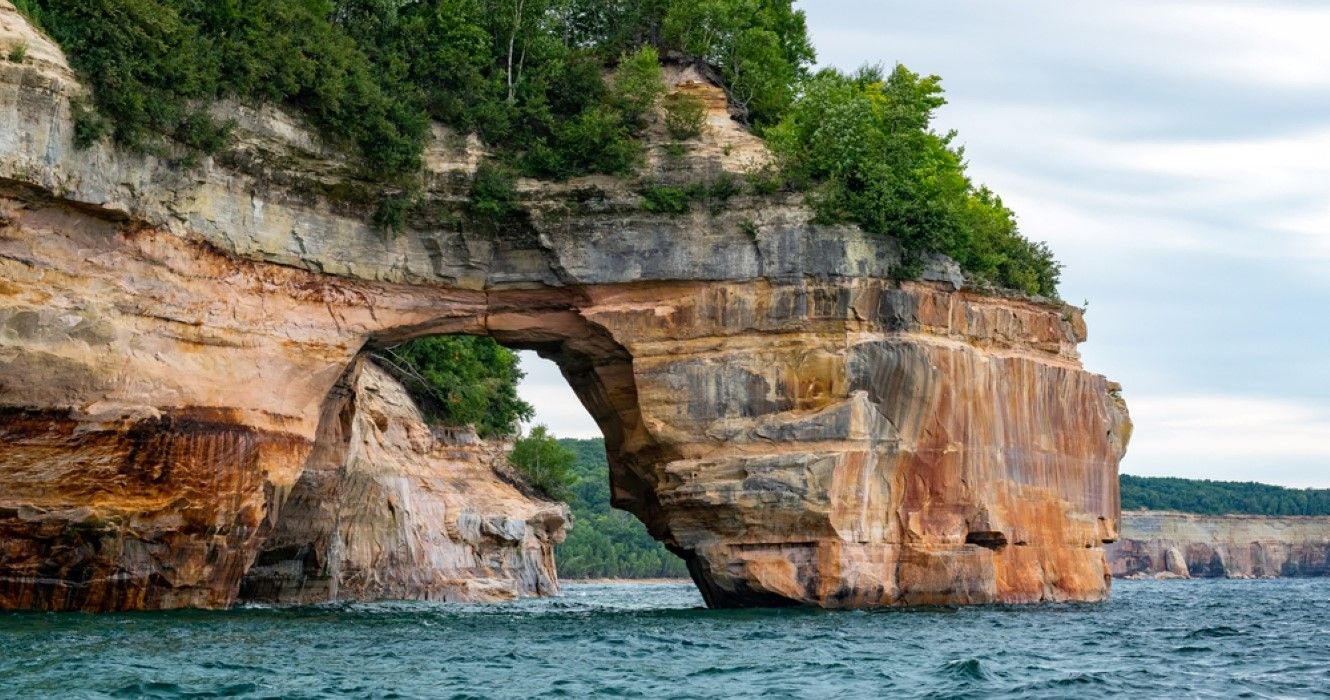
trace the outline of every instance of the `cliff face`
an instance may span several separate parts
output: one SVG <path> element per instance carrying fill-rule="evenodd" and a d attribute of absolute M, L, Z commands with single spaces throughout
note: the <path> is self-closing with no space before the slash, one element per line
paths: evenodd
<path fill-rule="evenodd" d="M 240 600 L 303 604 L 342 600 L 440 600 L 474 602 L 559 593 L 552 548 L 563 539 L 567 507 L 525 495 L 504 479 L 507 444 L 483 442 L 471 431 L 432 432 L 407 393 L 392 377 L 371 363 L 358 360 L 326 401 L 313 449 L 302 473 L 278 514 L 275 526 L 241 584 Z"/>
<path fill-rule="evenodd" d="M 1244 578 L 1330 576 L 1330 517 L 1273 517 L 1240 515 L 1214 516 L 1152 511 L 1127 511 L 1122 514 L 1122 539 L 1107 548 L 1112 574 L 1119 577 L 1164 575 L 1201 578 Z"/>
<path fill-rule="evenodd" d="M 373 231 L 366 207 L 333 195 L 350 187 L 349 168 L 281 114 L 241 110 L 236 147 L 193 168 L 103 145 L 74 150 L 68 101 L 80 91 L 58 53 L 0 1 L 0 40 L 19 32 L 33 49 L 24 65 L 0 63 L 0 124 L 0 173 L 0 607 L 107 609 L 227 605 L 255 560 L 280 569 L 288 530 L 299 547 L 341 526 L 282 524 L 288 513 L 333 507 L 333 483 L 301 485 L 302 473 L 349 464 L 317 438 L 343 396 L 333 388 L 364 347 L 434 333 L 485 334 L 554 359 L 606 436 L 614 499 L 684 558 L 710 605 L 807 604 L 827 607 L 1101 599 L 1110 585 L 1101 543 L 1117 538 L 1117 467 L 1131 429 L 1124 405 L 1105 378 L 1082 370 L 1075 348 L 1086 333 L 1078 310 L 1050 302 L 987 295 L 961 287 L 955 268 L 934 264 L 919 282 L 889 281 L 899 257 L 891 242 L 848 227 L 815 226 L 799 197 L 734 197 L 722 213 L 648 214 L 631 184 L 607 178 L 520 185 L 528 215 L 497 227 L 479 226 L 465 216 L 465 187 L 477 145 L 442 132 L 427 154 L 423 202 L 400 237 Z M 726 118 L 716 98 L 707 134 L 687 158 L 651 160 L 661 180 L 740 174 L 765 157 L 752 137 Z M 716 93 L 686 71 L 672 71 L 682 89 Z"/>

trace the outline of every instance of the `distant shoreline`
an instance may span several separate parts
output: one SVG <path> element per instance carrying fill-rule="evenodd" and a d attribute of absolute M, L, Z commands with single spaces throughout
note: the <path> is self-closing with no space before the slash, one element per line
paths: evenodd
<path fill-rule="evenodd" d="M 592 578 L 588 579 L 560 579 L 561 584 L 591 584 L 595 585 L 618 584 L 677 584 L 692 583 L 691 579 L 685 578 Z"/>

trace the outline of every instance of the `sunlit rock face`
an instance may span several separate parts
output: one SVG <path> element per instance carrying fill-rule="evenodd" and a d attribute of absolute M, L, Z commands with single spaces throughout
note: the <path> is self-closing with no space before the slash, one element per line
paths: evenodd
<path fill-rule="evenodd" d="M 1120 577 L 1253 578 L 1330 576 L 1330 517 L 1276 517 L 1240 515 L 1212 516 L 1160 511 L 1123 511 L 1121 539 L 1107 548 L 1112 574 Z"/>
<path fill-rule="evenodd" d="M 558 594 L 553 547 L 564 538 L 567 508 L 518 489 L 506 462 L 507 443 L 482 441 L 472 431 L 430 429 L 402 385 L 373 363 L 358 360 L 333 390 L 324 406 L 314 448 L 297 483 L 277 515 L 276 525 L 241 584 L 241 600 L 285 604 L 305 604 L 344 600 L 436 600 L 476 602 Z"/>
<path fill-rule="evenodd" d="M 554 359 L 606 436 L 614 499 L 686 560 L 709 605 L 722 606 L 800 604 L 833 607 L 1102 599 L 1110 586 L 1102 544 L 1117 537 L 1117 467 L 1131 430 L 1125 407 L 1110 382 L 1081 368 L 1076 350 L 1085 333 L 1079 310 L 1052 302 L 987 294 L 963 286 L 955 267 L 938 260 L 918 282 L 890 281 L 899 257 L 892 242 L 848 227 L 816 226 L 799 196 L 736 196 L 721 211 L 672 216 L 645 213 L 634 183 L 608 178 L 519 183 L 528 215 L 493 227 L 466 218 L 465 193 L 479 145 L 439 130 L 427 153 L 423 202 L 399 236 L 369 226 L 373 205 L 333 198 L 355 171 L 280 112 L 238 109 L 237 143 L 229 152 L 191 167 L 102 146 L 74 149 L 68 101 L 81 92 L 59 54 L 0 0 L 0 43 L 20 34 L 32 48 L 24 65 L 0 62 L 0 271 L 0 607 L 99 610 L 229 605 L 242 590 L 291 601 L 289 550 L 349 531 L 325 518 L 360 506 L 332 494 L 342 486 L 315 476 L 349 470 L 328 423 L 348 392 L 334 389 L 365 349 L 433 333 L 485 334 Z M 712 99 L 708 131 L 687 158 L 650 160 L 653 176 L 665 180 L 742 173 L 762 160 L 761 145 L 724 115 L 724 100 Z M 401 498 L 377 466 L 436 453 L 389 424 L 372 432 L 374 453 L 396 457 L 364 461 L 366 498 Z M 445 497 L 442 520 L 384 527 L 383 503 L 367 504 L 358 541 L 396 545 L 451 530 Z M 329 573 L 314 596 L 355 588 L 332 564 L 410 569 L 421 562 L 364 551 L 332 557 L 325 546 L 308 570 Z M 678 89 L 717 93 L 689 68 L 667 73 Z M 548 590 L 538 574 L 521 584 Z"/>
<path fill-rule="evenodd" d="M 796 603 L 827 607 L 1100 599 L 1109 591 L 1101 543 L 1116 538 L 1116 468 L 1130 424 L 1104 378 L 1081 371 L 1074 354 L 1074 325 L 1056 307 L 945 290 L 937 285 L 854 279 L 822 283 L 708 285 L 670 294 L 663 290 L 633 291 L 586 310 L 587 317 L 622 334 L 632 355 L 642 423 L 660 454 L 643 469 L 623 447 L 615 467 L 634 473 L 616 484 L 617 498 L 685 556 L 709 603 L 725 606 Z M 646 503 L 624 486 L 639 480 L 649 485 Z"/>

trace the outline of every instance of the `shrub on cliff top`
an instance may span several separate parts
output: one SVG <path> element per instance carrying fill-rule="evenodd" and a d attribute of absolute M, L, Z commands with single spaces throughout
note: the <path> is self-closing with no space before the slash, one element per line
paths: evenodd
<path fill-rule="evenodd" d="M 680 92 L 670 95 L 665 104 L 665 126 L 670 136 L 677 141 L 685 141 L 695 139 L 701 136 L 705 127 L 706 119 L 705 105 L 698 96 Z"/>
<path fill-rule="evenodd" d="M 1046 246 L 1022 238 L 1013 215 L 994 193 L 969 181 L 955 135 L 931 129 L 933 112 L 945 103 L 938 78 L 905 70 L 808 73 L 815 57 L 802 14 L 790 0 L 113 0 L 23 0 L 17 5 L 57 40 L 92 90 L 94 109 L 75 109 L 77 142 L 85 146 L 108 132 L 121 143 L 165 154 L 164 137 L 195 151 L 214 151 L 228 139 L 227 123 L 212 116 L 211 103 L 224 97 L 283 104 L 304 114 L 321 135 L 357 147 L 371 176 L 399 180 L 418 169 L 430 118 L 481 136 L 501 162 L 525 175 L 562 179 L 592 173 L 628 174 L 642 161 L 639 137 L 662 89 L 658 53 L 671 50 L 702 58 L 718 72 L 737 111 L 779 153 L 784 171 L 773 183 L 805 189 L 823 221 L 848 222 L 903 241 L 908 269 L 929 253 L 946 253 L 974 278 L 1036 294 L 1055 296 L 1060 269 Z M 668 104 L 667 126 L 678 141 L 699 133 L 697 105 L 679 97 Z M 656 210 L 679 211 L 686 202 L 673 191 L 647 198 Z"/>
<path fill-rule="evenodd" d="M 930 129 L 934 112 L 945 103 L 938 76 L 920 76 L 899 65 L 888 75 L 872 66 L 851 75 L 825 69 L 806 83 L 805 90 L 767 135 L 789 178 L 805 188 L 821 219 L 830 222 L 854 222 L 869 231 L 899 238 L 910 263 L 928 253 L 941 252 L 953 257 L 971 276 L 1038 295 L 1055 296 L 1060 270 L 1046 246 L 1030 242 L 1019 234 L 1013 213 L 989 189 L 977 186 L 967 177 L 962 149 L 954 145 L 955 133 L 940 134 Z"/>
<path fill-rule="evenodd" d="M 203 151 L 216 139 L 202 129 L 210 102 L 227 97 L 281 103 L 304 112 L 322 135 L 357 145 L 370 169 L 379 175 L 410 172 L 418 166 L 429 117 L 481 135 L 509 161 L 523 164 L 529 174 L 562 177 L 593 172 L 623 173 L 637 162 L 633 135 L 661 89 L 656 48 L 685 50 L 714 62 L 730 82 L 731 95 L 761 123 L 773 122 L 813 57 L 801 14 L 786 0 L 468 0 L 19 0 L 17 6 L 57 40 L 93 92 L 94 102 L 120 143 L 159 151 L 161 135 Z M 616 83 L 607 91 L 603 73 L 618 64 Z"/>
<path fill-rule="evenodd" d="M 399 172 L 416 168 L 427 120 L 389 95 L 393 76 L 378 72 L 352 39 L 328 21 L 329 6 L 324 2 L 267 0 L 30 0 L 26 8 L 63 47 L 73 66 L 90 85 L 97 110 L 110 118 L 111 132 L 120 143 L 148 150 L 159 150 L 162 134 L 196 150 L 216 149 L 219 130 L 208 110 L 211 102 L 227 97 L 282 102 L 302 110 L 323 134 L 357 144 L 373 171 Z"/>

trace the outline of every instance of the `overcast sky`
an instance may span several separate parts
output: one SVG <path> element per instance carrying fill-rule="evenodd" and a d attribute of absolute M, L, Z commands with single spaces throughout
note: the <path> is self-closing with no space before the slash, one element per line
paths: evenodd
<path fill-rule="evenodd" d="M 928 2 L 821 0 L 803 3 L 821 64 L 850 70 L 866 62 L 904 63 L 914 71 L 941 75 L 950 103 L 939 115 L 939 128 L 958 130 L 976 180 L 992 186 L 1017 213 L 1026 236 L 1049 242 L 1066 266 L 1061 289 L 1067 301 L 1089 303 L 1090 341 L 1082 347 L 1086 367 L 1123 383 L 1137 427 L 1124 473 L 1264 481 L 1286 485 L 1330 487 L 1330 85 L 1330 2 L 1121 0 L 1110 2 L 953 0 Z M 523 394 L 557 435 L 592 436 L 597 432 L 552 365 L 527 354 Z"/>

